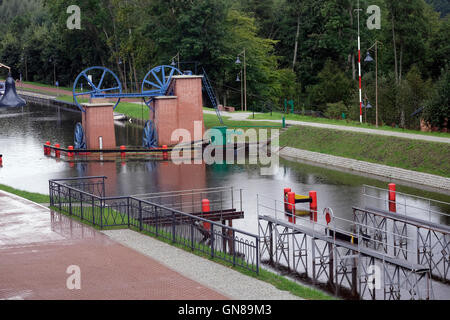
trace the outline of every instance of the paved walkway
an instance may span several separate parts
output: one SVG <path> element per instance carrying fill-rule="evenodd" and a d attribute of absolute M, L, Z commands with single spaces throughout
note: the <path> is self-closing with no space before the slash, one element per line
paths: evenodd
<path fill-rule="evenodd" d="M 227 296 L 219 292 L 188 278 L 147 256 L 143 255 L 112 240 L 107 236 L 98 231 L 22 198 L 0 191 L 0 299 L 143 299 L 186 300 L 227 299 Z M 79 266 L 81 273 L 81 290 L 67 288 L 67 280 L 72 275 L 65 272 L 70 265 Z"/>
<path fill-rule="evenodd" d="M 245 275 L 207 259 L 202 258 L 152 238 L 130 230 L 110 230 L 101 232 L 42 206 L 0 190 L 0 299 L 42 299 L 46 300 L 63 299 L 99 299 L 103 300 L 120 299 L 201 300 L 247 299 L 258 300 L 273 299 L 300 299 L 267 283 Z M 72 275 L 66 272 L 68 266 L 79 266 L 81 274 L 81 290 L 67 288 L 67 280 Z"/>
<path fill-rule="evenodd" d="M 356 127 L 310 122 L 294 120 L 286 120 L 286 124 L 293 125 L 297 125 L 331 129 L 346 131 L 381 135 L 388 136 L 392 136 L 409 139 L 428 141 L 433 142 L 450 143 L 450 138 L 427 135 L 400 132 L 365 128 L 360 128 Z M 221 112 L 221 115 L 227 117 L 231 120 L 236 121 L 244 121 L 265 122 L 269 121 L 271 122 L 282 123 L 282 120 L 277 120 L 263 119 L 265 120 L 253 119 L 251 118 L 252 114 L 251 112 Z M 215 111 L 204 110 L 204 113 L 211 114 L 215 114 Z"/>
<path fill-rule="evenodd" d="M 187 277 L 216 290 L 223 293 L 227 296 L 239 300 L 296 300 L 300 298 L 291 294 L 286 291 L 282 291 L 267 283 L 248 276 L 212 261 L 200 257 L 150 237 L 128 229 L 120 230 L 107 230 L 102 232 L 114 240 L 119 242 L 152 258 Z"/>

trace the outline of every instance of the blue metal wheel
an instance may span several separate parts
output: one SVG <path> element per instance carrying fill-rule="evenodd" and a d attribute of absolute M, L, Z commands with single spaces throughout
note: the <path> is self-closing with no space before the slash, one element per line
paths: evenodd
<path fill-rule="evenodd" d="M 85 138 L 84 130 L 81 123 L 79 122 L 78 122 L 75 127 L 74 134 L 74 145 L 75 149 L 87 149 Z"/>
<path fill-rule="evenodd" d="M 87 98 L 106 98 L 110 100 L 115 104 L 113 109 L 115 109 L 120 101 L 120 96 L 122 93 L 122 86 L 119 79 L 112 71 L 107 68 L 99 66 L 94 66 L 84 70 L 76 77 L 73 87 L 73 98 L 76 105 L 81 111 L 86 112 L 80 103 L 87 102 Z"/>
<path fill-rule="evenodd" d="M 168 95 L 169 88 L 171 80 L 174 75 L 182 75 L 182 72 L 178 69 L 172 66 L 168 65 L 162 65 L 154 68 L 149 71 L 144 78 L 141 89 L 141 93 L 143 97 L 144 101 L 149 108 L 152 108 L 150 104 L 154 97 L 158 95 Z"/>
<path fill-rule="evenodd" d="M 142 146 L 145 148 L 155 148 L 158 146 L 157 141 L 157 134 L 156 129 L 153 122 L 151 120 L 147 120 L 144 127 L 143 134 L 143 141 Z"/>

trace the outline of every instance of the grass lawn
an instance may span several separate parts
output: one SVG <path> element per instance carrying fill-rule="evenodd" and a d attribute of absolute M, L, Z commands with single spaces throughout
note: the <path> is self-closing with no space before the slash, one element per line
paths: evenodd
<path fill-rule="evenodd" d="M 288 146 L 301 149 L 370 162 L 438 175 L 446 177 L 450 177 L 450 145 L 445 143 L 440 143 L 367 134 L 328 129 L 317 128 L 302 126 L 292 126 L 280 136 L 280 146 Z"/>
<path fill-rule="evenodd" d="M 335 125 L 347 126 L 363 128 L 379 130 L 383 130 L 406 133 L 428 135 L 450 138 L 450 133 L 438 132 L 424 132 L 416 130 L 412 130 L 397 128 L 393 128 L 390 126 L 379 126 L 377 129 L 375 125 L 365 123 L 361 124 L 357 121 L 347 120 L 342 120 L 322 118 L 303 115 L 295 114 L 285 114 L 277 112 L 273 112 L 272 116 L 268 113 L 261 113 L 255 114 L 255 119 L 262 120 L 281 120 L 284 115 L 286 120 L 293 120 L 309 122 L 321 123 Z"/>
<path fill-rule="evenodd" d="M 49 203 L 50 201 L 49 196 L 47 195 L 36 193 L 29 192 L 21 190 L 16 189 L 6 185 L 0 184 L 0 190 L 4 190 L 5 191 L 19 196 L 37 203 Z"/>
<path fill-rule="evenodd" d="M 207 114 L 203 114 L 205 126 L 208 129 L 217 126 L 225 126 L 233 128 L 248 128 L 252 127 L 257 128 L 264 128 L 262 127 L 271 128 L 281 128 L 281 125 L 269 121 L 265 122 L 254 122 L 245 120 L 241 121 L 237 121 L 229 120 L 229 117 L 222 116 L 223 124 L 221 124 L 218 118 L 215 114 Z"/>

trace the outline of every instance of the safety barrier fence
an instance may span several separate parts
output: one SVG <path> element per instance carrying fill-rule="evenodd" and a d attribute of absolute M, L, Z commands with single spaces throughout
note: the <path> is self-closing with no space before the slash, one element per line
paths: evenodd
<path fill-rule="evenodd" d="M 269 197 L 258 195 L 257 200 L 261 259 L 270 261 L 276 268 L 285 267 L 299 274 L 312 279 L 313 283 L 324 283 L 338 294 L 342 290 L 362 299 L 376 299 L 376 297 L 388 300 L 407 299 L 434 299 L 430 269 L 427 264 L 419 264 L 413 259 L 403 259 L 393 253 L 400 250 L 405 250 L 411 257 L 417 252 L 400 246 L 395 242 L 387 242 L 373 235 L 384 234 L 387 238 L 401 237 L 406 241 L 413 241 L 406 235 L 400 235 L 396 232 L 383 229 L 335 216 L 330 208 L 325 208 L 318 214 L 317 221 L 313 221 L 310 217 L 296 217 L 289 222 L 284 207 L 289 203 L 276 200 Z"/>
<path fill-rule="evenodd" d="M 234 266 L 238 266 L 259 274 L 259 240 L 258 236 L 244 231 L 160 204 L 130 196 L 105 197 L 105 176 L 59 179 L 49 180 L 50 206 L 69 215 L 78 217 L 82 221 L 86 221 L 100 229 L 114 227 L 125 227 L 135 229 L 180 245 L 193 251 L 199 252 L 212 258 L 222 260 Z"/>
<path fill-rule="evenodd" d="M 202 199 L 208 199 L 210 204 L 210 210 L 214 212 L 228 212 L 231 207 L 242 213 L 242 194 L 243 190 L 232 187 L 217 187 L 215 188 L 210 188 L 186 190 L 143 194 L 131 195 L 134 197 L 188 213 L 197 213 L 202 211 Z"/>
<path fill-rule="evenodd" d="M 376 236 L 385 244 L 389 242 L 396 244 L 395 256 L 399 256 L 405 259 L 409 259 L 409 252 L 408 248 L 415 252 L 413 255 L 418 263 L 428 265 L 434 278 L 445 283 L 450 283 L 450 225 L 450 214 L 438 210 L 450 211 L 450 203 L 407 194 L 395 191 L 395 201 L 389 199 L 389 190 L 368 186 L 363 186 L 363 208 L 353 208 L 353 217 L 355 221 L 371 226 L 375 226 L 381 230 Z M 395 231 L 395 235 L 389 239 L 384 230 L 391 229 Z"/>
<path fill-rule="evenodd" d="M 440 208 L 450 212 L 450 203 L 404 193 L 395 191 L 395 213 L 407 217 L 415 217 L 432 222 L 443 222 L 450 223 L 450 213 L 440 212 Z M 362 192 L 362 200 L 364 208 L 378 208 L 386 210 L 389 210 L 389 204 L 393 202 L 389 200 L 389 192 L 390 190 L 367 185 L 363 185 Z"/>

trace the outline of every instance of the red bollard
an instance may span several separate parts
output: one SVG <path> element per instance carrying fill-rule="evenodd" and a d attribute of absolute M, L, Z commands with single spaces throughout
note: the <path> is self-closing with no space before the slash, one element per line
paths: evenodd
<path fill-rule="evenodd" d="M 50 155 L 51 151 L 52 150 L 48 147 L 51 145 L 50 141 L 46 141 L 44 148 L 44 155 Z"/>
<path fill-rule="evenodd" d="M 292 223 L 296 223 L 295 212 L 295 192 L 288 192 L 287 197 L 288 195 L 288 214 L 289 216 L 288 221 Z"/>
<path fill-rule="evenodd" d="M 74 155 L 74 153 L 73 152 L 69 152 L 67 153 L 68 157 L 73 157 Z M 68 146 L 69 151 L 70 150 L 74 150 L 74 147 L 72 146 Z"/>
<path fill-rule="evenodd" d="M 3 165 L 2 155 L 0 153 L 0 167 L 4 166 Z"/>
<path fill-rule="evenodd" d="M 55 157 L 59 158 L 60 156 L 60 150 L 55 149 Z M 60 148 L 60 144 L 55 144 L 54 147 L 56 148 Z"/>
<path fill-rule="evenodd" d="M 207 199 L 202 199 L 202 211 L 203 213 L 210 212 L 210 201 Z M 203 226 L 206 230 L 210 230 L 211 224 L 207 222 L 203 222 Z"/>
<path fill-rule="evenodd" d="M 122 150 L 121 154 L 120 152 L 121 157 L 125 157 L 125 152 L 122 152 L 127 149 L 126 148 L 124 145 L 121 145 L 120 148 L 120 150 Z"/>
<path fill-rule="evenodd" d="M 394 183 L 390 183 L 389 186 L 389 211 L 392 212 L 396 213 L 396 186 Z"/>
<path fill-rule="evenodd" d="M 311 215 L 310 217 L 312 221 L 317 222 L 317 207 L 318 209 L 317 202 L 317 192 L 315 191 L 310 191 L 309 194 L 310 199 L 311 197 L 310 208 Z"/>
<path fill-rule="evenodd" d="M 283 203 L 284 201 L 284 210 L 286 211 L 288 210 L 288 206 L 287 204 L 288 200 L 287 195 L 290 191 L 291 193 L 291 188 L 284 188 L 283 193 L 284 191 Z"/>
<path fill-rule="evenodd" d="M 163 151 L 163 160 L 168 160 L 168 153 L 167 151 Z M 168 148 L 167 145 L 164 145 L 163 144 L 162 149 L 166 149 Z"/>

